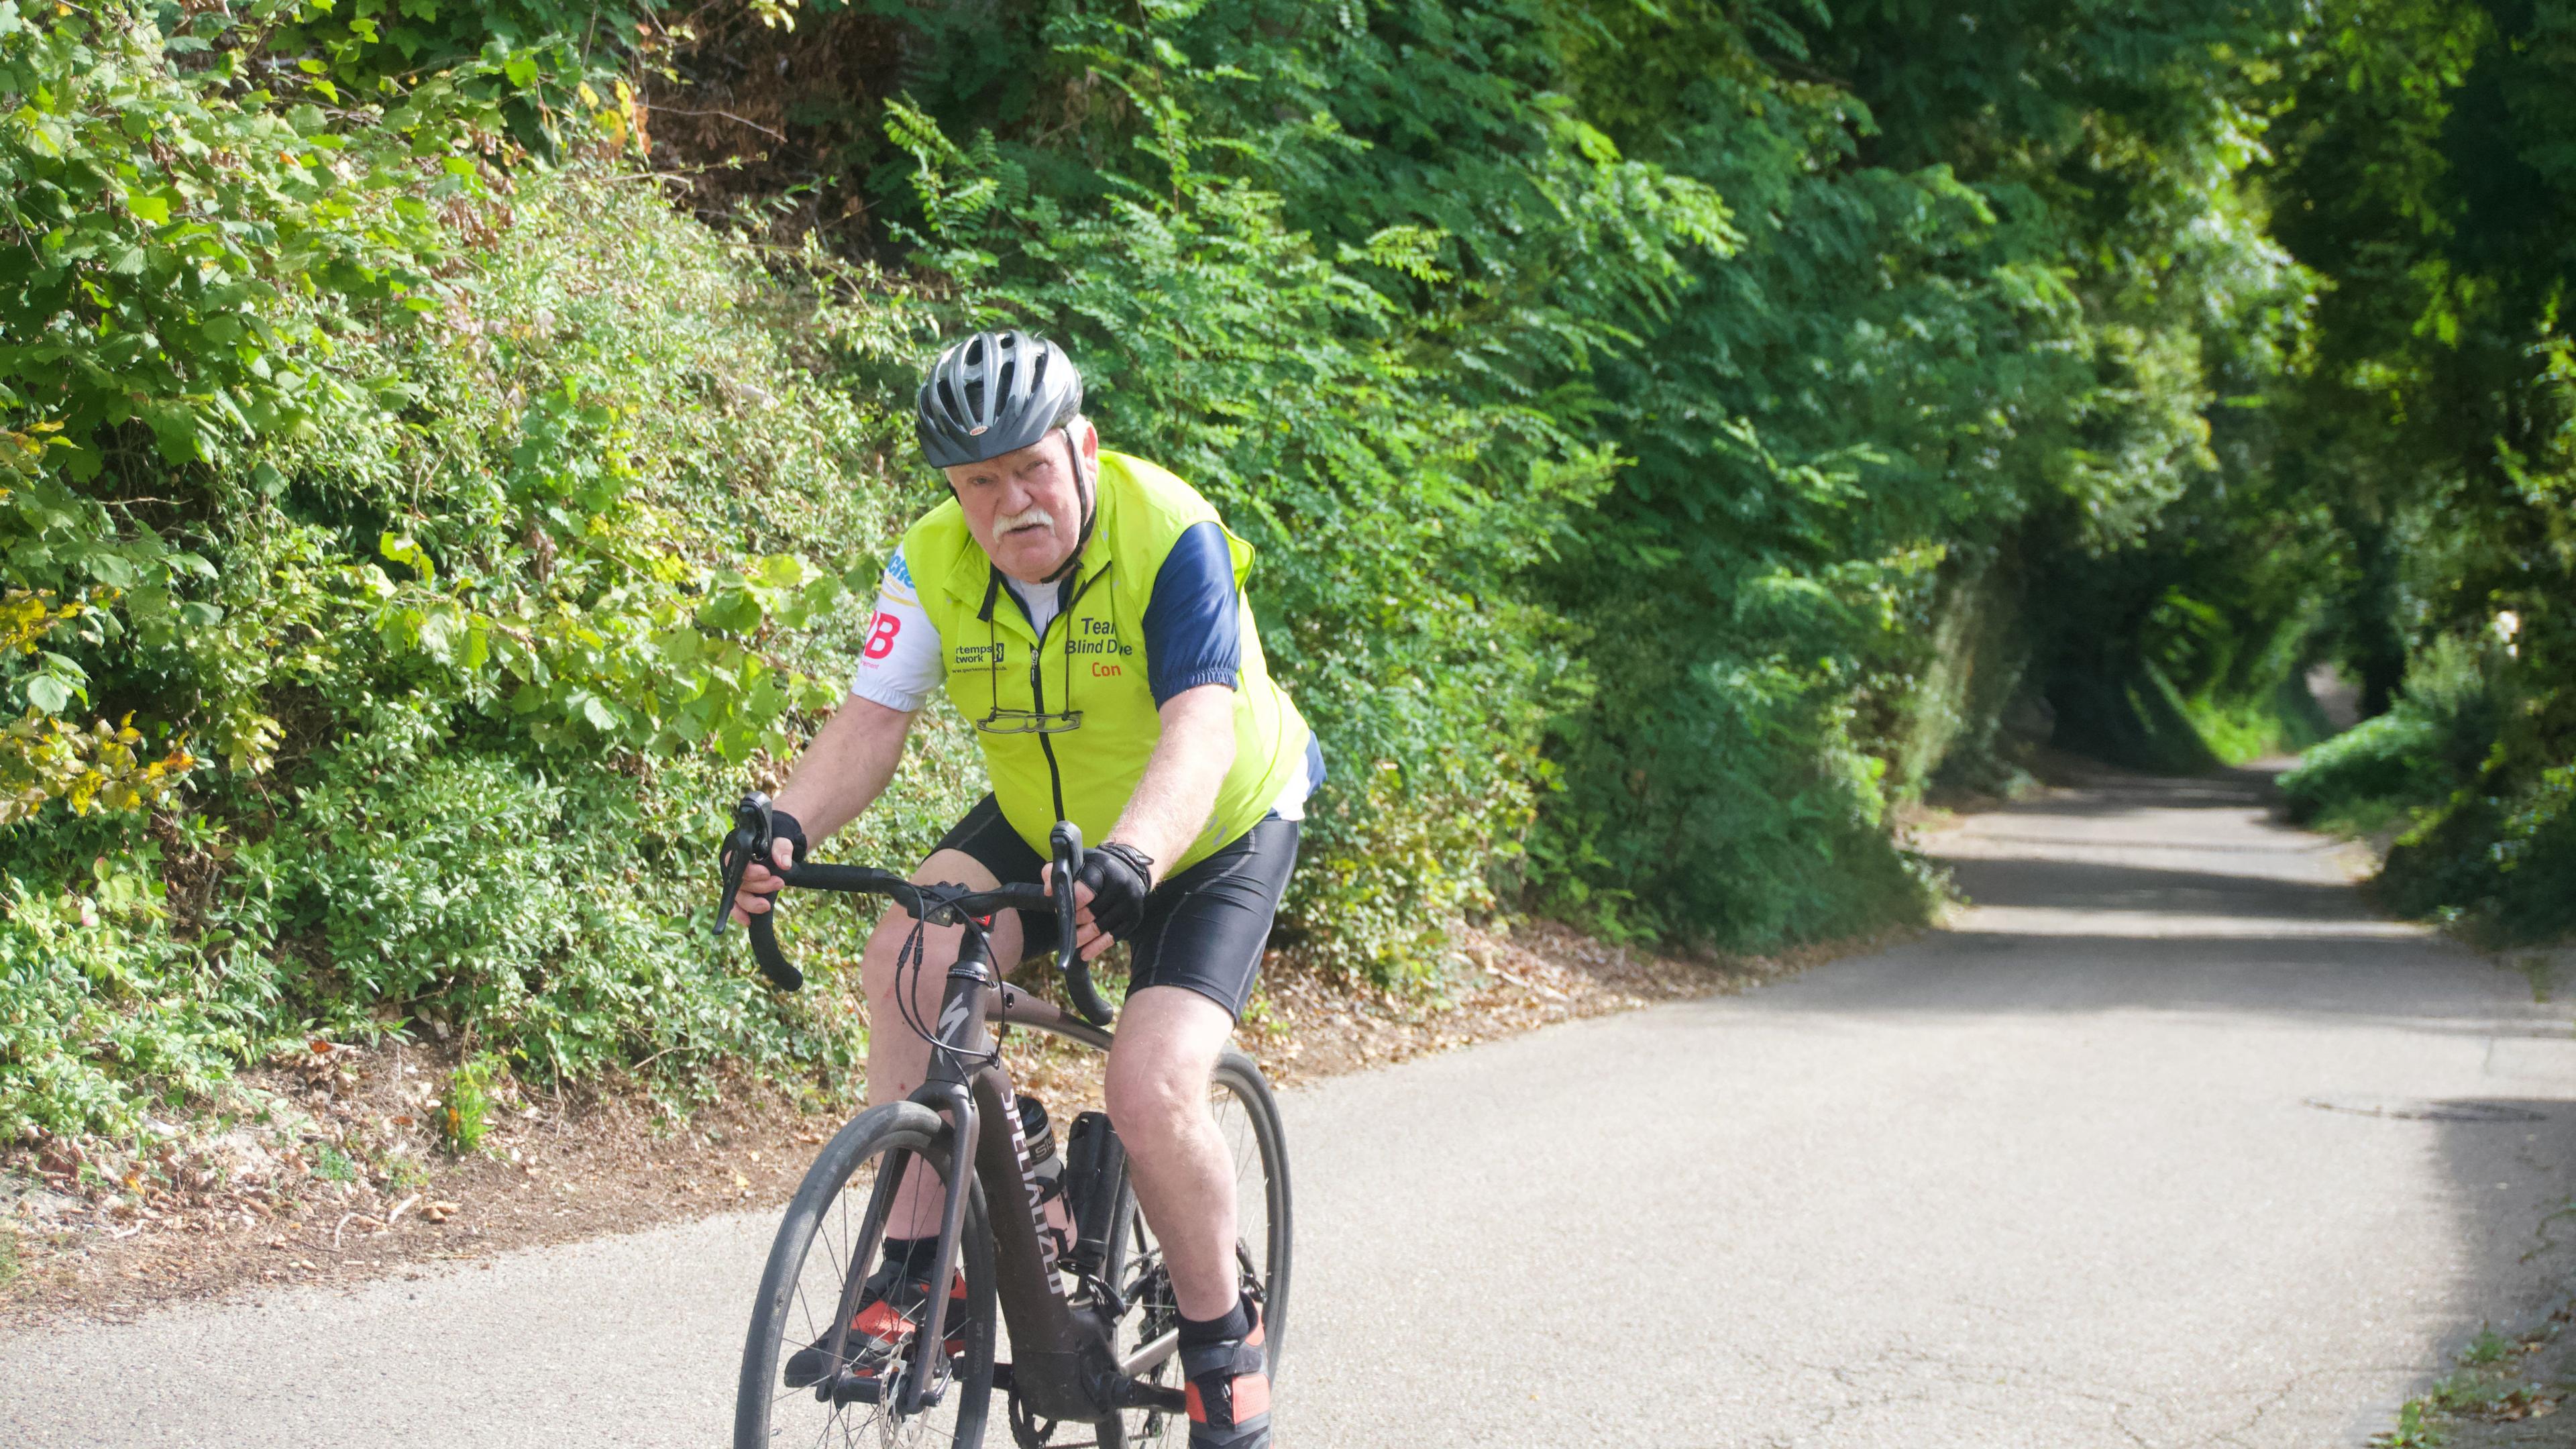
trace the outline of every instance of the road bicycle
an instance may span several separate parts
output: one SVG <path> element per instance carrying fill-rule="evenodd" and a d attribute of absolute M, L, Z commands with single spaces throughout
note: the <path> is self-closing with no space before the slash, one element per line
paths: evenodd
<path fill-rule="evenodd" d="M 1073 882 L 1084 857 L 1079 829 L 1061 821 L 1052 833 L 1054 892 L 1030 883 L 977 892 L 955 884 L 916 884 L 883 869 L 806 862 L 785 873 L 787 887 L 887 897 L 915 919 L 895 975 L 902 1023 L 933 1045 L 924 1084 L 907 1099 L 862 1110 L 821 1149 L 778 1227 L 750 1321 L 736 1400 L 735 1447 L 981 1444 L 995 1388 L 1005 1391 L 1013 1440 L 1020 1446 L 1181 1444 L 1188 1435 L 1173 1291 L 1154 1234 L 1138 1208 L 1115 1134 L 1104 1114 L 1082 1113 L 1069 1132 L 1061 1187 L 1073 1227 L 1070 1243 L 1053 1227 L 996 1034 L 1021 1026 L 1107 1052 L 1114 1018 L 1075 947 Z M 1283 1134 L 1273 1093 L 1251 1058 L 1229 1047 L 1214 1072 L 1210 1106 L 1236 1165 L 1239 1259 L 1245 1291 L 1261 1305 L 1271 1375 L 1277 1376 L 1287 1319 L 1292 1215 Z M 936 1256 L 926 1283 L 953 1286 L 962 1271 L 963 1294 L 933 1289 L 919 1306 L 879 1312 L 867 1334 L 850 1331 L 909 1171 L 936 1173 L 939 1200 Z M 997 911 L 1053 911 L 1058 928 L 1055 961 L 1072 1013 L 1000 978 L 988 932 Z M 755 792 L 737 805 L 716 929 L 723 930 L 749 859 L 771 859 L 770 802 Z M 927 925 L 964 928 L 935 1021 L 922 1021 L 912 1006 Z M 803 976 L 778 948 L 772 913 L 752 914 L 748 933 L 759 969 L 780 990 L 801 989 Z M 1090 1440 L 1057 1441 L 1059 1428 L 1089 1426 Z"/>

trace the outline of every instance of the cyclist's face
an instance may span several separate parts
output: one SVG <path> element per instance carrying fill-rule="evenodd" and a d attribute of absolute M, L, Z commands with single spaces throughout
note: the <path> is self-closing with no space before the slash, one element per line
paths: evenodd
<path fill-rule="evenodd" d="M 1097 465 L 1097 432 L 1085 421 L 1071 431 L 1080 448 L 1079 461 L 1062 428 L 1030 446 L 984 462 L 944 469 L 962 508 L 972 535 L 1002 572 L 1023 582 L 1041 582 L 1064 564 L 1079 540 L 1083 516 L 1076 466 L 1088 472 Z"/>

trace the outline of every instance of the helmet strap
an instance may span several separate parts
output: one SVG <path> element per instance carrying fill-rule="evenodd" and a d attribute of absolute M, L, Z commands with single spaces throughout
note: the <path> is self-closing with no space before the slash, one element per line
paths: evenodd
<path fill-rule="evenodd" d="M 1069 463 L 1075 472 L 1084 514 L 1076 545 L 1062 565 L 1040 582 L 1056 583 L 1078 567 L 1093 530 L 1097 514 L 1096 472 L 1086 472 L 1068 424 L 1060 430 L 1067 444 Z"/>

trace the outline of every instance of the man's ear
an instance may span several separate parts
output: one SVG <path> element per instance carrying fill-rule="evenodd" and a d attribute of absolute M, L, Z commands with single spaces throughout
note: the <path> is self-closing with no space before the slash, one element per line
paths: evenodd
<path fill-rule="evenodd" d="M 1096 467 L 1099 453 L 1099 440 L 1096 425 L 1086 417 L 1079 439 L 1080 450 L 1085 460 Z"/>

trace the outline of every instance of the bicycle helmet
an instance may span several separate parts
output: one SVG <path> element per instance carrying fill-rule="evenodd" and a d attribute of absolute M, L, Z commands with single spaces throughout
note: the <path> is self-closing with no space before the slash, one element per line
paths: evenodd
<path fill-rule="evenodd" d="M 917 397 L 916 432 L 925 457 L 934 467 L 945 468 L 981 462 L 1031 445 L 1078 416 L 1084 394 L 1080 374 L 1062 350 L 1047 340 L 1014 329 L 980 332 L 945 349 L 929 371 Z"/>

